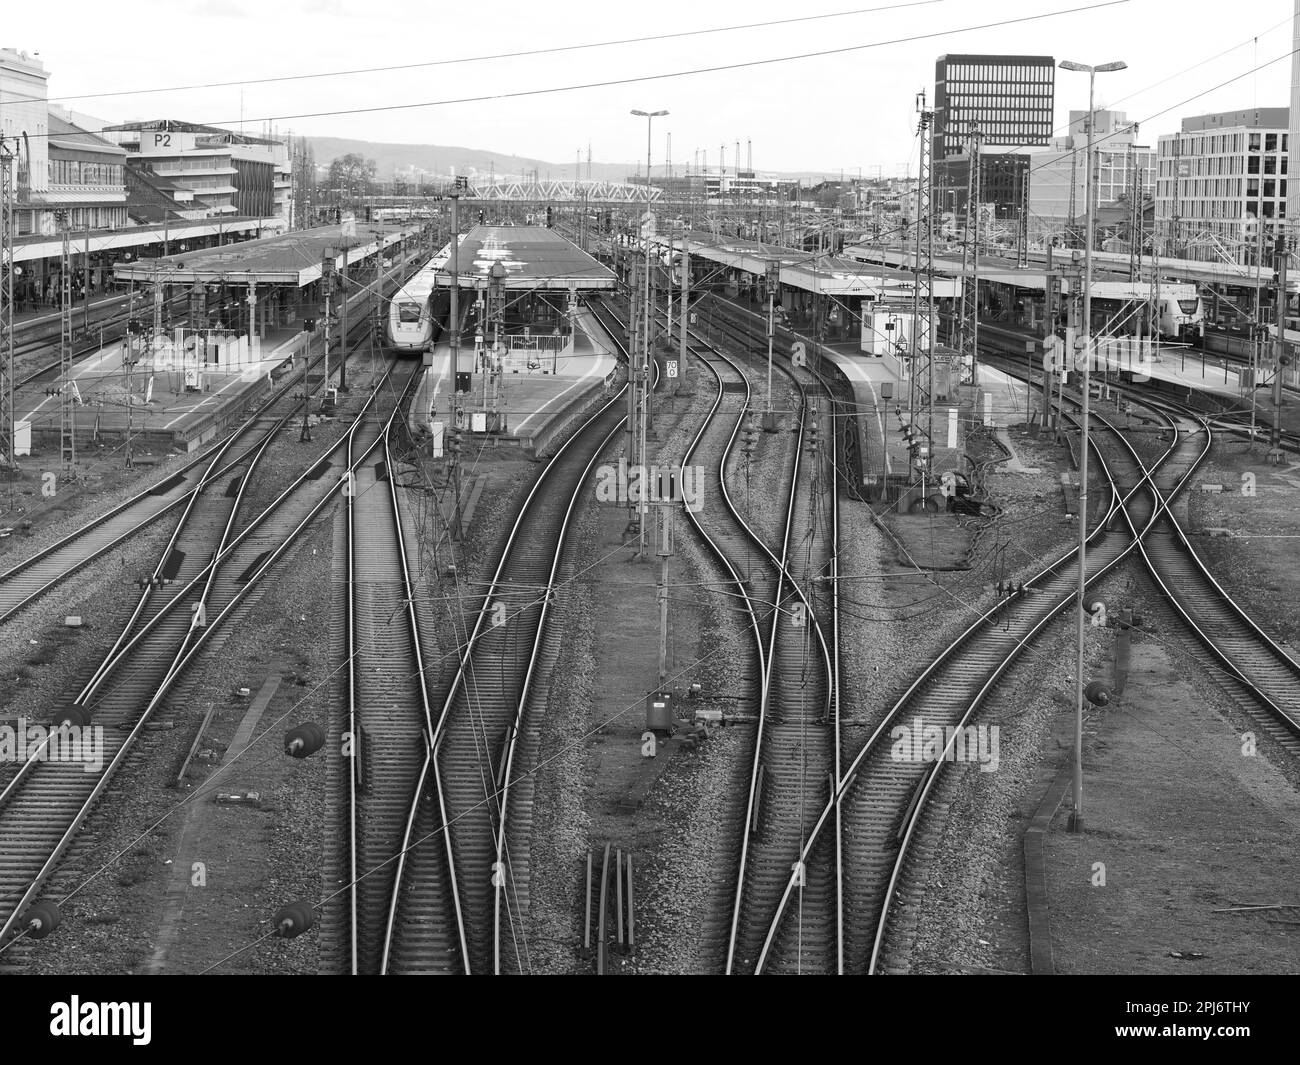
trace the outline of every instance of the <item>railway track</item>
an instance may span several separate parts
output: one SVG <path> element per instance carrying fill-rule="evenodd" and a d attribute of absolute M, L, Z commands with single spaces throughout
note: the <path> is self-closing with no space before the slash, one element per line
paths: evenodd
<path fill-rule="evenodd" d="M 945 752 L 959 741 L 1004 672 L 1056 616 L 1077 601 L 1077 550 L 1069 551 L 1025 583 L 1026 593 L 1002 600 L 973 623 L 934 660 L 890 710 L 845 772 L 837 798 L 846 839 L 846 895 L 852 919 L 845 951 L 848 971 L 872 973 L 900 967 L 885 962 L 900 957 L 914 927 L 925 916 L 909 904 L 912 863 L 923 855 L 920 829 L 928 801 L 947 762 L 896 757 L 891 730 L 901 722 L 914 731 L 938 728 Z M 1159 501 L 1147 478 L 1148 472 L 1120 435 L 1099 420 L 1093 446 L 1108 487 L 1106 511 L 1094 519 L 1088 541 L 1087 580 L 1090 585 L 1125 559 L 1159 514 Z M 1177 453 L 1176 440 L 1153 466 L 1157 469 Z"/>
<path fill-rule="evenodd" d="M 353 975 L 386 972 L 395 900 L 393 886 L 400 880 L 413 828 L 412 816 L 429 770 L 433 712 L 417 596 L 407 545 L 407 529 L 393 454 L 398 419 L 391 417 L 371 451 L 376 461 L 368 462 L 354 439 L 348 464 L 355 470 L 347 496 L 347 557 L 346 636 L 348 705 L 345 735 L 352 754 L 347 759 L 349 883 L 348 908 L 350 970 Z"/>
<path fill-rule="evenodd" d="M 80 761 L 39 760 L 37 750 L 19 768 L 0 793 L 0 945 L 21 929 L 21 916 L 56 869 L 80 827 L 125 760 L 151 717 L 168 700 L 184 701 L 187 688 L 186 670 L 213 639 L 223 639 L 231 621 L 239 616 L 249 595 L 347 481 L 349 445 L 357 438 L 362 456 L 379 436 L 374 417 L 366 416 L 387 383 L 387 374 L 341 441 L 289 486 L 239 533 L 233 536 L 233 506 L 223 521 L 218 507 L 208 517 L 221 527 L 221 547 L 145 621 L 133 614 L 134 634 L 118 642 L 73 703 L 90 726 L 102 730 L 103 763 L 88 772 Z M 413 374 L 403 393 L 408 393 L 417 376 Z"/>
<path fill-rule="evenodd" d="M 226 476 L 246 460 L 249 453 L 258 446 L 259 435 L 269 416 L 302 389 L 296 374 L 284 383 L 254 413 L 215 449 L 182 464 L 176 471 L 88 522 L 51 545 L 21 560 L 0 574 L 0 623 L 8 620 L 60 582 L 122 544 L 176 507 L 188 506 L 211 480 Z M 373 326 L 368 315 L 359 315 L 351 334 L 362 341 Z M 232 444 L 249 436 L 249 447 L 236 457 Z M 223 465 L 212 462 L 214 452 L 231 459 Z M 323 364 L 325 354 L 319 351 L 308 366 Z"/>
<path fill-rule="evenodd" d="M 803 844 L 830 792 L 838 753 L 837 655 L 834 644 L 833 601 L 820 601 L 814 579 L 833 571 L 836 552 L 837 504 L 834 481 L 836 434 L 828 428 L 821 380 L 778 362 L 775 371 L 790 381 L 793 429 L 782 484 L 787 485 L 773 544 L 755 525 L 755 515 L 742 516 L 729 486 L 741 474 L 741 460 L 734 450 L 736 424 L 724 454 L 723 497 L 731 513 L 767 561 L 750 594 L 765 604 L 758 623 L 764 647 L 757 733 L 752 758 L 725 971 L 729 973 L 834 971 L 839 917 L 838 877 L 835 862 L 808 867 L 798 861 Z M 720 349 L 714 349 L 743 383 L 747 408 L 753 400 L 745 370 Z M 741 325 L 730 336 L 748 356 L 755 337 Z M 793 893 L 798 899 L 783 921 L 782 899 Z"/>
<path fill-rule="evenodd" d="M 1211 672 L 1224 671 L 1243 685 L 1261 712 L 1256 715 L 1269 735 L 1294 755 L 1300 756 L 1300 663 L 1276 643 L 1220 585 L 1195 549 L 1172 506 L 1196 469 L 1208 456 L 1215 441 L 1216 419 L 1162 397 L 1152 397 L 1136 386 L 1124 386 L 1120 391 L 1164 420 L 1176 440 L 1168 458 L 1152 474 L 1152 486 L 1160 494 L 1160 511 L 1137 546 L 1151 578 L 1202 646 L 1202 661 Z M 1120 431 L 1106 422 L 1112 433 Z"/>
<path fill-rule="evenodd" d="M 1089 582 L 1130 553 L 1139 553 L 1155 581 L 1208 650 L 1229 673 L 1239 679 L 1258 700 L 1266 729 L 1293 753 L 1297 753 L 1297 725 L 1293 714 L 1298 668 L 1218 587 L 1190 548 L 1169 507 L 1209 451 L 1207 424 L 1200 417 L 1166 418 L 1173 441 L 1157 462 L 1145 465 L 1113 424 L 1096 414 L 1099 427 L 1116 445 L 1130 477 L 1139 471 L 1147 478 L 1142 494 L 1131 493 L 1112 505 L 1112 518 L 1128 527 L 1127 547 L 1098 573 L 1093 561 L 1098 549 L 1089 546 Z M 921 829 L 928 799 L 945 767 L 941 761 L 925 774 L 897 831 L 899 847 L 890 865 L 889 880 L 875 922 L 875 933 L 865 967 L 868 972 L 901 969 L 899 946 L 909 938 L 911 928 L 923 917 L 910 904 L 916 864 L 927 850 Z M 988 686 L 980 691 L 959 723 L 965 724 L 984 697 Z M 1260 679 L 1289 706 L 1281 706 L 1260 683 Z M 1246 661 L 1254 672 L 1253 678 L 1237 662 Z"/>
<path fill-rule="evenodd" d="M 615 442 L 624 422 L 624 387 L 570 436 L 538 475 L 509 532 L 497 565 L 467 631 L 459 633 L 460 653 L 455 673 L 433 723 L 427 799 L 417 800 L 410 814 L 410 838 L 417 844 L 407 851 L 394 890 L 387 973 L 461 972 L 480 973 L 528 972 L 531 967 L 526 933 L 533 784 L 531 773 L 537 758 L 538 723 L 562 638 L 547 617 L 573 567 L 564 557 L 570 523 L 597 460 Z"/>
<path fill-rule="evenodd" d="M 898 917 L 894 907 L 915 830 L 942 761 L 928 765 L 896 760 L 884 739 L 893 722 L 950 729 L 967 724 L 1006 667 L 1048 621 L 1072 602 L 1075 592 L 1074 554 L 1070 552 L 1027 583 L 1028 594 L 1000 604 L 977 621 L 933 663 L 891 710 L 834 786 L 834 798 L 824 805 L 801 859 L 806 867 L 843 862 L 844 900 L 842 971 L 875 971 L 891 920 Z M 1122 471 L 1124 514 L 1144 531 L 1155 521 L 1161 505 L 1136 454 L 1120 446 L 1109 462 Z M 1108 522 L 1120 512 L 1121 492 L 1112 489 L 1107 519 L 1093 528 L 1089 558 L 1089 581 L 1117 564 L 1136 545 L 1137 537 L 1106 532 Z M 794 893 L 788 890 L 781 909 L 791 908 Z"/>
<path fill-rule="evenodd" d="M 1268 732 L 1295 756 L 1300 756 L 1300 664 L 1276 643 L 1220 585 L 1196 551 L 1168 505 L 1180 487 L 1212 445 L 1213 434 L 1205 420 L 1183 416 L 1177 423 L 1181 439 L 1204 439 L 1203 449 L 1181 479 L 1175 470 L 1161 470 L 1154 479 L 1165 503 L 1159 520 L 1143 539 L 1139 548 L 1157 584 L 1215 661 L 1215 665 L 1239 680 L 1267 713 L 1260 721 Z"/>

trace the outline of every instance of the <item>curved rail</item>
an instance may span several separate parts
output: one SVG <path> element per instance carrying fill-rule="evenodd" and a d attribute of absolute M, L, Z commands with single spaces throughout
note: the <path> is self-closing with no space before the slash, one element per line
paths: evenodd
<path fill-rule="evenodd" d="M 129 728 L 125 735 L 106 737 L 106 746 L 114 748 L 111 759 L 92 773 L 82 772 L 80 765 L 39 761 L 32 755 L 0 794 L 0 891 L 16 899 L 0 927 L 0 945 L 14 929 L 18 917 L 53 870 L 97 800 L 176 681 L 208 641 L 230 619 L 235 610 L 336 494 L 332 482 L 297 523 L 290 513 L 248 545 L 249 563 L 220 612 L 202 627 L 189 626 L 171 660 L 161 663 L 161 680 L 133 676 L 122 683 L 122 697 L 107 716 L 120 719 L 121 728 Z M 219 554 L 153 620 L 171 610 L 215 568 L 246 542 L 256 527 L 265 524 L 306 477 L 305 473 Z M 367 421 L 360 415 L 333 451 L 341 450 Z M 144 682 L 152 687 L 142 706 L 133 689 Z M 380 393 L 381 385 L 368 398 L 362 415 Z M 257 551 L 264 541 L 275 544 L 269 550 Z M 59 818 L 57 825 L 48 825 L 53 814 Z M 15 812 L 17 803 L 30 808 Z M 347 469 L 338 484 L 346 483 Z"/>
<path fill-rule="evenodd" d="M 416 846 L 407 850 L 401 876 L 395 882 L 387 972 L 425 971 L 432 963 L 424 943 L 409 941 L 407 913 L 437 911 L 458 927 L 462 972 L 502 971 L 503 905 L 518 888 L 518 872 L 506 853 L 511 804 L 524 803 L 516 787 L 527 775 L 515 778 L 519 733 L 543 663 L 543 642 L 571 519 L 597 458 L 617 435 L 626 420 L 619 410 L 626 384 L 565 440 L 534 481 L 512 524 L 473 623 L 460 647 L 455 672 L 431 730 L 433 791 L 437 804 L 436 825 L 426 832 L 417 832 L 418 811 L 410 812 L 410 832 L 421 840 L 441 836 L 441 847 Z M 480 873 L 470 881 L 455 872 L 471 867 Z M 511 608 L 502 624 L 496 624 L 508 603 Z"/>

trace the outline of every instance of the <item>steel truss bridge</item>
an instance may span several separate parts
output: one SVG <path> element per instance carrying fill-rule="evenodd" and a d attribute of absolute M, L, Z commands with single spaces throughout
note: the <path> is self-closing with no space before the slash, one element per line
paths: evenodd
<path fill-rule="evenodd" d="M 609 181 L 541 180 L 520 179 L 508 181 L 471 181 L 460 193 L 461 202 L 468 205 L 500 203 L 519 204 L 576 204 L 594 206 L 612 206 L 657 203 L 663 199 L 663 191 L 660 187 Z M 416 206 L 444 198 L 453 190 L 449 188 L 430 195 L 381 195 L 364 197 L 364 202 L 375 207 L 398 206 Z"/>

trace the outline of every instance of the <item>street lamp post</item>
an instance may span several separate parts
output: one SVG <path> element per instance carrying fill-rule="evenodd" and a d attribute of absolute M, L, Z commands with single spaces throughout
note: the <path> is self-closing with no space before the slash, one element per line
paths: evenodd
<path fill-rule="evenodd" d="M 638 405 L 640 425 L 639 440 L 636 445 L 639 451 L 638 461 L 643 465 L 645 461 L 645 448 L 648 380 L 651 349 L 650 333 L 651 321 L 651 244 L 648 231 L 642 233 L 645 244 L 645 263 L 643 309 L 642 352 L 637 374 Z M 669 115 L 667 110 L 648 112 L 633 109 L 630 113 L 635 116 L 647 118 L 647 131 L 646 206 L 649 215 L 652 139 L 652 123 L 654 118 Z M 644 519 L 648 511 L 643 500 L 638 506 L 638 543 L 637 558 L 643 558 L 646 552 L 645 540 L 646 532 Z"/>
<path fill-rule="evenodd" d="M 1091 311 L 1092 260 L 1095 216 L 1093 165 L 1093 155 L 1095 116 L 1094 94 L 1096 73 L 1126 69 L 1126 62 L 1116 61 L 1095 66 L 1064 60 L 1059 65 L 1061 69 L 1089 73 L 1089 103 L 1086 160 L 1086 218 L 1083 291 L 1083 317 L 1081 343 L 1084 356 L 1082 372 L 1082 434 L 1080 451 L 1079 536 L 1078 555 L 1076 688 L 1072 794 L 1072 810 L 1069 820 L 1069 831 L 1082 832 L 1084 828 L 1082 801 L 1082 766 L 1085 647 L 1086 615 L 1086 546 L 1088 519 L 1088 486 L 1090 375 L 1092 356 Z"/>

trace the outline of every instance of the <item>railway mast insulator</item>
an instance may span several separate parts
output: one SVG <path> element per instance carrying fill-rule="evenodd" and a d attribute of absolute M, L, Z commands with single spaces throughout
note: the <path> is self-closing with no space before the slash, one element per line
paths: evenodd
<path fill-rule="evenodd" d="M 58 726 L 82 727 L 89 724 L 90 718 L 89 712 L 82 706 L 74 705 L 56 713 L 54 724 Z"/>
<path fill-rule="evenodd" d="M 1088 702 L 1095 706 L 1105 706 L 1110 702 L 1111 694 L 1110 690 L 1102 681 L 1092 681 L 1085 686 L 1084 695 Z"/>
<path fill-rule="evenodd" d="M 316 916 L 315 909 L 310 903 L 300 900 L 285 905 L 276 912 L 274 919 L 276 927 L 275 935 L 281 938 L 291 939 L 311 929 L 314 925 Z"/>
<path fill-rule="evenodd" d="M 323 746 L 325 739 L 325 732 L 319 725 L 313 722 L 307 722 L 290 729 L 284 736 L 284 749 L 286 754 L 295 758 L 305 758 L 315 753 Z"/>
<path fill-rule="evenodd" d="M 26 927 L 26 937 L 34 939 L 43 939 L 61 924 L 61 910 L 57 903 L 50 900 L 37 900 L 27 910 L 24 914 L 23 921 Z"/>

